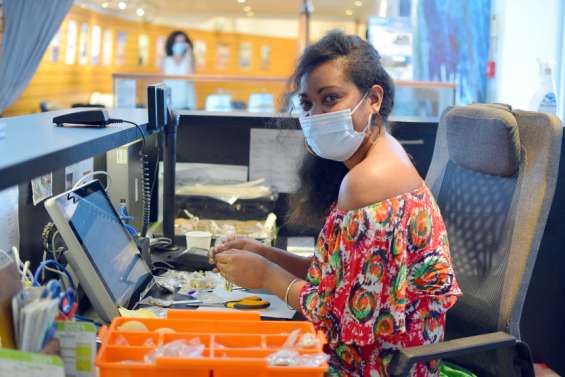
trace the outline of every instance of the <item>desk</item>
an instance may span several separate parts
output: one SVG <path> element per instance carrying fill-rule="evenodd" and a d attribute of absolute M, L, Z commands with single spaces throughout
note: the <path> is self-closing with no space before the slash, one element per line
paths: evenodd
<path fill-rule="evenodd" d="M 139 131 L 132 125 L 121 125 L 117 127 L 97 128 L 73 128 L 55 127 L 52 122 L 53 117 L 67 113 L 85 110 L 78 108 L 1 119 L 0 122 L 6 123 L 6 137 L 0 140 L 0 190 L 29 180 L 55 170 L 97 155 L 140 138 Z M 147 109 L 115 109 L 109 111 L 110 117 L 128 120 L 140 124 L 146 133 Z"/>
<path fill-rule="evenodd" d="M 35 206 L 31 205 L 31 194 L 29 190 L 29 181 L 36 177 L 61 170 L 60 176 L 64 178 L 64 168 L 79 161 L 102 154 L 109 150 L 134 141 L 140 138 L 139 130 L 133 125 L 123 124 L 105 128 L 67 128 L 54 126 L 52 122 L 53 117 L 68 113 L 84 110 L 80 108 L 64 110 L 0 119 L 6 125 L 6 136 L 0 140 L 0 190 L 20 184 L 19 210 L 20 246 L 23 258 L 29 259 L 35 267 L 40 258 L 43 247 L 40 237 L 43 226 L 50 220 L 42 205 Z M 115 109 L 108 112 L 110 117 L 128 120 L 139 124 L 147 135 L 147 109 Z M 53 181 L 53 195 L 64 191 L 64 182 Z"/>

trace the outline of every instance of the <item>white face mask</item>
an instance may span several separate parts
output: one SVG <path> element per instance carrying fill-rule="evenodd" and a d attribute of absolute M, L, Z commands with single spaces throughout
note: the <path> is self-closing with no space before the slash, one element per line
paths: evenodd
<path fill-rule="evenodd" d="M 366 93 L 353 110 L 348 109 L 327 113 L 310 116 L 301 116 L 299 119 L 306 141 L 315 154 L 322 158 L 338 161 L 344 161 L 348 159 L 358 150 L 364 139 L 366 130 L 368 129 L 372 116 L 369 116 L 367 125 L 363 131 L 359 132 L 355 130 L 353 126 L 352 115 L 356 111 L 367 96 Z"/>

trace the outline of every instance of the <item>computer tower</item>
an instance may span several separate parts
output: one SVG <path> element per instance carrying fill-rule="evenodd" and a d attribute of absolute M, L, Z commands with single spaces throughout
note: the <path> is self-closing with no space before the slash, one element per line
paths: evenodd
<path fill-rule="evenodd" d="M 106 169 L 111 178 L 111 186 L 108 194 L 114 207 L 119 211 L 121 206 L 127 210 L 128 215 L 132 217 L 128 223 L 141 232 L 142 222 L 143 224 L 144 196 L 144 167 L 142 141 L 141 140 L 116 148 L 106 153 Z"/>

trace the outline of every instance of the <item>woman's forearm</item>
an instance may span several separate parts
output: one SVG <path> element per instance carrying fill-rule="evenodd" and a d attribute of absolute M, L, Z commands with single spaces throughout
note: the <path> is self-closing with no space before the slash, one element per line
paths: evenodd
<path fill-rule="evenodd" d="M 299 256 L 284 250 L 276 248 L 270 247 L 265 247 L 261 253 L 265 258 L 278 265 L 291 274 L 305 280 L 307 273 L 308 269 L 311 263 L 311 258 Z"/>
<path fill-rule="evenodd" d="M 283 300 L 287 299 L 287 304 L 300 311 L 300 293 L 306 282 L 303 280 L 294 280 L 296 276 L 292 274 L 287 270 L 273 263 L 268 270 L 267 274 L 268 278 L 265 279 L 262 286 Z M 290 286 L 291 282 L 293 286 Z"/>

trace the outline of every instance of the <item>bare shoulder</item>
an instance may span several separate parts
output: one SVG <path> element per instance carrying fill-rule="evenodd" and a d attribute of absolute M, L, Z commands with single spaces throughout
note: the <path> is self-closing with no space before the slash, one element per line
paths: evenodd
<path fill-rule="evenodd" d="M 340 209 L 346 211 L 361 208 L 416 189 L 422 185 L 423 181 L 413 166 L 397 161 L 393 161 L 382 164 L 378 164 L 369 159 L 350 170 L 341 183 L 337 206 Z"/>

